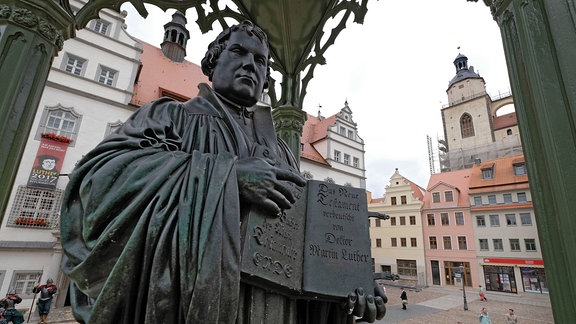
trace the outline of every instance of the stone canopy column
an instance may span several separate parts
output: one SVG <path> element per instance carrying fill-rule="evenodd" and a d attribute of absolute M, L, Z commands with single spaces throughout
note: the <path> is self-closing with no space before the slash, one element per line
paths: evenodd
<path fill-rule="evenodd" d="M 524 149 L 540 242 L 545 264 L 546 278 L 550 293 L 555 323 L 572 323 L 576 317 L 576 277 L 574 273 L 576 266 L 576 215 L 576 200 L 573 196 L 576 192 L 576 63 L 576 0 L 483 0 L 490 7 L 494 18 L 500 27 L 520 131 Z"/>
<path fill-rule="evenodd" d="M 294 156 L 298 162 L 300 161 L 301 141 L 301 136 L 304 124 L 307 118 L 307 114 L 299 107 L 282 106 L 272 110 L 273 117 L 277 135 L 287 143 Z"/>
<path fill-rule="evenodd" d="M 52 0 L 4 0 L 0 5 L 0 181 L 0 218 L 4 214 L 13 183 L 38 105 L 40 100 L 53 59 L 62 48 L 64 40 L 74 36 L 74 20 L 68 7 Z"/>

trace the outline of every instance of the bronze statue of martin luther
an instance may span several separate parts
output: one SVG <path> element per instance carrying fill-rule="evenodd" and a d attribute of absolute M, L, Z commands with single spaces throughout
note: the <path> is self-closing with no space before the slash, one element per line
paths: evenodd
<path fill-rule="evenodd" d="M 295 199 L 288 186 L 305 186 L 305 181 L 297 172 L 297 163 L 285 143 L 275 136 L 269 110 L 254 106 L 269 82 L 269 50 L 266 33 L 247 20 L 223 31 L 210 45 L 202 63 L 202 69 L 212 82 L 212 87 L 201 83 L 199 96 L 183 104 L 163 97 L 137 110 L 117 132 L 110 135 L 79 162 L 73 173 L 65 194 L 61 217 L 61 233 L 65 257 L 61 268 L 71 279 L 71 299 L 76 320 L 85 323 L 254 323 L 255 319 L 263 323 L 353 323 L 357 317 L 371 322 L 384 316 L 386 296 L 379 289 L 376 296 L 357 289 L 342 303 L 299 300 L 243 283 L 240 278 L 241 250 L 240 228 L 243 218 L 254 205 L 274 217 L 282 210 L 290 208 Z M 253 154 L 264 147 L 284 162 L 280 168 L 268 159 Z"/>

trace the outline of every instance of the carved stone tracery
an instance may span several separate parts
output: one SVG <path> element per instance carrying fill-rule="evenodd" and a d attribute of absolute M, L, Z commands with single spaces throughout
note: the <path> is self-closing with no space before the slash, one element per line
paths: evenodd
<path fill-rule="evenodd" d="M 45 19 L 37 15 L 36 13 L 29 9 L 15 6 L 4 5 L 0 5 L 0 19 L 7 20 L 28 30 L 36 30 L 39 35 L 40 35 L 50 42 L 59 52 L 63 47 L 63 43 L 65 38 L 62 32 L 61 32 L 52 24 Z"/>

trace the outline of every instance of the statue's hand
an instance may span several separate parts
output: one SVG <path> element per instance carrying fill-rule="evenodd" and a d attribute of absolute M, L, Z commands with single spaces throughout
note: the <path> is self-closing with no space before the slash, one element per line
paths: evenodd
<path fill-rule="evenodd" d="M 240 199 L 257 205 L 275 215 L 279 214 L 281 210 L 291 208 L 291 204 L 295 203 L 295 198 L 290 189 L 288 184 L 282 182 L 289 181 L 300 187 L 304 186 L 306 182 L 300 175 L 274 166 L 274 162 L 271 160 L 255 157 L 250 158 L 242 159 L 236 162 L 237 175 L 240 194 Z"/>
<path fill-rule="evenodd" d="M 349 316 L 355 316 L 360 318 L 356 322 L 365 322 L 372 323 L 376 320 L 379 320 L 383 318 L 386 312 L 385 304 L 388 300 L 383 290 L 379 285 L 375 283 L 374 291 L 374 295 L 368 294 L 367 296 L 362 288 L 358 288 L 353 292 L 348 295 L 348 298 L 344 305 L 345 309 Z"/>

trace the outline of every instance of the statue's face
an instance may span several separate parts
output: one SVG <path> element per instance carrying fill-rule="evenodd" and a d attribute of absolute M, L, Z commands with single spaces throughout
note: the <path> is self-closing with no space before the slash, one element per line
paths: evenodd
<path fill-rule="evenodd" d="M 217 92 L 233 102 L 245 106 L 253 106 L 261 96 L 266 79 L 267 74 L 268 54 L 268 48 L 255 36 L 249 36 L 246 32 L 238 31 L 231 34 L 226 47 L 222 52 L 219 57 L 214 68 L 212 78 L 212 85 Z"/>

